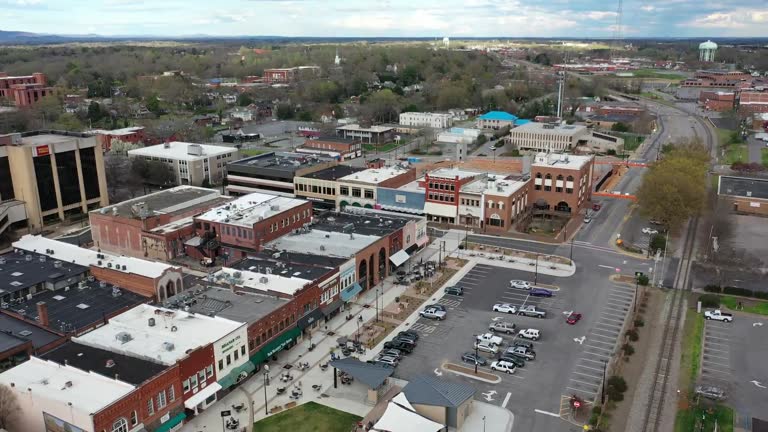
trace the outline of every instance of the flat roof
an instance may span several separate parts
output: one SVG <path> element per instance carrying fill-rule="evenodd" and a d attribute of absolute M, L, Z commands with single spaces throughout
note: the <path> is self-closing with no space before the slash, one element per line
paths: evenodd
<path fill-rule="evenodd" d="M 294 254 L 287 252 L 276 253 L 282 260 L 274 260 L 263 257 L 253 257 L 242 260 L 230 266 L 231 268 L 260 273 L 267 272 L 286 277 L 296 277 L 311 280 L 315 280 L 333 271 L 335 267 L 329 267 L 302 263 L 297 255 L 292 261 L 289 257 Z"/>
<path fill-rule="evenodd" d="M 189 312 L 211 316 L 217 316 L 239 322 L 253 323 L 258 321 L 289 302 L 288 300 L 271 295 L 237 292 L 225 288 L 196 286 L 171 298 L 167 302 L 171 308 L 183 308 L 188 307 Z"/>
<path fill-rule="evenodd" d="M 142 304 L 110 319 L 108 324 L 71 340 L 79 343 L 149 360 L 168 365 L 172 365 L 185 356 L 188 350 L 193 350 L 217 341 L 241 327 L 242 323 L 219 317 L 212 317 Z M 149 325 L 150 319 L 154 319 L 154 326 Z"/>
<path fill-rule="evenodd" d="M 38 320 L 37 302 L 46 302 L 50 328 L 66 332 L 78 330 L 94 324 L 103 322 L 104 318 L 124 309 L 147 302 L 149 298 L 115 286 L 89 278 L 66 290 L 44 291 L 35 295 L 29 300 L 13 305 L 9 309 L 31 320 Z"/>
<path fill-rule="evenodd" d="M 729 176 L 720 176 L 718 191 L 718 195 L 725 195 L 758 199 L 768 199 L 768 180 L 756 178 L 739 177 Z"/>
<path fill-rule="evenodd" d="M 228 170 L 235 168 L 234 174 L 237 174 L 238 169 L 243 168 L 251 169 L 255 173 L 270 171 L 286 173 L 292 176 L 296 171 L 320 164 L 333 161 L 336 159 L 322 155 L 305 153 L 287 152 L 270 152 L 231 162 L 227 166 Z"/>
<path fill-rule="evenodd" d="M 294 235 L 290 235 L 284 236 L 266 244 L 265 247 L 267 248 L 291 252 L 300 252 L 349 258 L 353 256 L 359 251 L 378 240 L 381 236 L 366 235 L 338 232 L 325 231 L 316 229 L 312 229 L 307 232 Z"/>
<path fill-rule="evenodd" d="M 508 176 L 493 174 L 488 174 L 486 178 L 479 179 L 461 187 L 461 193 L 467 193 L 486 194 L 498 196 L 510 196 L 519 190 L 527 184 L 527 180 L 514 179 Z"/>
<path fill-rule="evenodd" d="M 337 165 L 332 167 L 320 170 L 315 172 L 302 175 L 299 177 L 310 178 L 321 180 L 334 181 L 346 176 L 364 171 L 365 168 L 346 165 Z"/>
<path fill-rule="evenodd" d="M 258 258 L 274 262 L 279 262 L 291 265 L 295 262 L 307 265 L 332 269 L 340 266 L 349 260 L 348 258 L 336 257 L 325 255 L 321 255 L 308 253 L 296 252 L 285 253 L 282 251 L 271 249 L 265 247 L 262 251 L 252 258 Z"/>
<path fill-rule="evenodd" d="M 125 382 L 105 377 L 97 373 L 89 372 L 70 366 L 63 365 L 35 357 L 0 374 L 0 383 L 8 385 L 13 384 L 18 393 L 26 393 L 28 388 L 35 397 L 57 401 L 63 404 L 70 403 L 77 410 L 86 413 L 95 413 L 121 399 L 134 390 L 134 386 Z"/>
<path fill-rule="evenodd" d="M 255 223 L 267 218 L 280 214 L 288 210 L 298 207 L 307 203 L 306 200 L 262 193 L 251 193 L 240 197 L 224 205 L 212 209 L 195 217 L 199 220 L 222 223 L 252 228 Z"/>
<path fill-rule="evenodd" d="M 142 216 L 149 217 L 164 214 L 170 214 L 187 211 L 196 208 L 213 205 L 218 201 L 225 202 L 231 198 L 222 195 L 217 190 L 184 185 L 156 192 L 91 211 L 91 213 L 97 212 L 102 214 L 115 215 L 125 218 L 141 219 Z"/>
<path fill-rule="evenodd" d="M 402 174 L 408 172 L 409 168 L 399 164 L 397 165 L 380 168 L 371 168 L 356 172 L 340 178 L 337 180 L 345 182 L 351 182 L 363 184 L 370 184 L 375 185 L 388 180 Z"/>
<path fill-rule="evenodd" d="M 349 144 L 360 143 L 360 140 L 355 138 L 347 138 L 339 136 L 333 135 L 322 135 L 315 137 L 309 137 L 305 140 L 305 144 L 314 142 L 318 141 L 333 142 Z"/>
<path fill-rule="evenodd" d="M 65 261 L 59 257 L 52 259 L 45 255 L 21 250 L 15 251 L 0 256 L 0 296 L 12 293 L 43 283 L 49 283 L 54 284 L 63 280 L 69 280 L 67 284 L 73 284 L 84 274 L 89 271 L 89 267 Z"/>
<path fill-rule="evenodd" d="M 316 215 L 313 219 L 312 228 L 317 230 L 348 234 L 350 233 L 380 237 L 386 236 L 405 226 L 410 221 L 418 220 L 419 217 L 408 216 L 404 215 L 395 215 L 391 213 L 385 213 L 371 209 L 353 209 L 349 208 L 342 212 L 337 212 L 331 211 Z"/>
<path fill-rule="evenodd" d="M 72 342 L 68 342 L 41 356 L 42 359 L 52 361 L 62 365 L 66 364 L 84 371 L 93 372 L 109 378 L 116 378 L 129 384 L 138 385 L 166 370 L 167 366 L 154 362 L 116 353 L 106 350 Z"/>
<path fill-rule="evenodd" d="M 34 348 L 38 349 L 56 341 L 62 338 L 62 336 L 40 327 L 36 325 L 6 314 L 0 312 L 0 330 L 7 336 L 11 336 L 17 339 L 31 341 Z M 13 342 L 9 338 L 6 343 Z M 19 344 L 13 344 L 14 347 Z"/>
<path fill-rule="evenodd" d="M 92 129 L 84 132 L 90 134 L 100 134 L 116 136 L 120 136 L 129 135 L 134 133 L 146 129 L 143 127 L 126 127 L 128 128 L 123 128 L 111 130 L 103 129 Z"/>
<path fill-rule="evenodd" d="M 593 156 L 587 156 L 567 154 L 545 153 L 537 153 L 533 160 L 532 166 L 545 167 L 552 167 L 575 170 L 579 169 L 593 159 Z"/>
<path fill-rule="evenodd" d="M 350 131 L 367 132 L 378 133 L 382 133 L 394 130 L 396 128 L 392 126 L 376 125 L 368 127 L 362 127 L 358 124 L 349 124 L 335 128 L 338 130 Z"/>
<path fill-rule="evenodd" d="M 407 191 L 414 192 L 425 192 L 426 188 L 420 185 L 427 181 L 424 176 L 413 181 L 399 187 L 397 190 Z"/>
<path fill-rule="evenodd" d="M 243 270 L 225 267 L 214 274 L 214 278 L 218 281 L 226 282 L 258 291 L 267 292 L 274 292 L 293 296 L 294 294 L 313 281 L 308 279 L 292 276 L 283 276 L 278 274 L 270 273 L 267 269 Z"/>
<path fill-rule="evenodd" d="M 22 133 L 20 144 L 23 145 L 34 146 L 48 144 L 53 144 L 69 142 L 75 140 L 87 141 L 91 144 L 95 146 L 96 142 L 95 138 L 82 133 L 76 132 L 53 131 L 45 130 Z"/>
<path fill-rule="evenodd" d="M 436 170 L 428 173 L 430 177 L 453 179 L 457 177 L 461 179 L 473 177 L 482 174 L 478 172 L 464 170 L 459 168 L 440 168 Z"/>
<path fill-rule="evenodd" d="M 586 126 L 582 125 L 567 125 L 547 123 L 529 122 L 512 129 L 509 133 L 516 134 L 526 132 L 530 132 L 550 134 L 572 136 L 582 133 L 586 131 Z"/>
<path fill-rule="evenodd" d="M 119 256 L 80 247 L 63 242 L 50 239 L 40 236 L 28 234 L 12 244 L 14 248 L 45 254 L 56 259 L 84 266 L 94 266 L 106 268 L 125 273 L 134 274 L 155 279 L 163 275 L 166 271 L 176 269 L 175 267 L 162 263 L 123 256 Z"/>
<path fill-rule="evenodd" d="M 191 161 L 209 158 L 215 156 L 239 151 L 235 148 L 231 147 L 173 141 L 173 142 L 161 144 L 127 151 L 130 156 L 139 156 L 165 158 L 175 160 L 180 160 Z M 202 150 L 202 155 L 189 154 L 190 146 L 199 146 Z"/>

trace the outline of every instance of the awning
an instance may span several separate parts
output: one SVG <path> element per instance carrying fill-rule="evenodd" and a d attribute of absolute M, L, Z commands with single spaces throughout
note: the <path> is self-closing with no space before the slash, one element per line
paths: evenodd
<path fill-rule="evenodd" d="M 186 241 L 184 244 L 188 246 L 194 247 L 198 247 L 202 245 L 203 244 L 203 240 L 201 237 L 197 236 Z"/>
<path fill-rule="evenodd" d="M 458 210 L 456 206 L 450 205 L 441 204 L 432 202 L 425 202 L 424 212 L 428 215 L 444 217 L 452 218 L 456 218 Z"/>
<path fill-rule="evenodd" d="M 254 364 L 250 361 L 246 361 L 245 363 L 235 368 L 231 371 L 223 378 L 217 381 L 223 387 L 221 388 L 227 389 L 246 378 L 249 374 L 255 370 Z"/>
<path fill-rule="evenodd" d="M 189 409 L 194 410 L 196 406 L 203 402 L 222 388 L 217 382 L 215 382 L 208 385 L 204 388 L 199 391 L 184 402 L 185 407 Z"/>
<path fill-rule="evenodd" d="M 401 250 L 390 256 L 390 261 L 397 267 L 398 267 L 408 260 L 410 257 L 408 253 L 404 250 Z"/>
<path fill-rule="evenodd" d="M 344 300 L 340 299 L 337 299 L 321 309 L 322 312 L 326 317 L 330 315 L 340 308 L 344 303 Z"/>
<path fill-rule="evenodd" d="M 429 237 L 426 235 L 424 235 L 416 240 L 416 244 L 419 245 L 420 248 L 429 242 Z"/>
<path fill-rule="evenodd" d="M 319 309 L 315 309 L 297 320 L 297 327 L 302 330 L 306 328 L 311 326 L 316 321 L 323 317 L 323 312 Z"/>
<path fill-rule="evenodd" d="M 341 207 L 345 207 L 349 205 L 349 203 L 345 200 L 341 200 L 339 206 Z"/>
<path fill-rule="evenodd" d="M 355 283 L 342 290 L 340 294 L 341 299 L 346 302 L 358 294 L 363 290 L 359 283 L 355 282 Z"/>
<path fill-rule="evenodd" d="M 264 345 L 264 347 L 255 354 L 249 358 L 254 365 L 260 364 L 273 355 L 281 350 L 287 345 L 297 339 L 301 335 L 301 330 L 295 327 L 294 327 L 281 334 L 271 341 Z"/>
<path fill-rule="evenodd" d="M 385 412 L 373 427 L 372 431 L 381 432 L 379 431 L 396 432 L 437 432 L 445 430 L 445 426 L 419 414 L 399 404 L 394 401 L 390 401 Z"/>
<path fill-rule="evenodd" d="M 418 214 L 420 215 L 424 213 L 423 208 L 416 208 L 400 206 L 380 205 L 382 210 L 398 212 L 402 212 L 412 214 Z"/>
<path fill-rule="evenodd" d="M 184 412 L 180 412 L 180 413 L 170 419 L 155 429 L 155 432 L 166 432 L 182 422 L 186 418 L 186 414 Z"/>
<path fill-rule="evenodd" d="M 419 247 L 419 245 L 415 243 L 414 244 L 405 249 L 405 251 L 410 255 L 414 253 Z"/>

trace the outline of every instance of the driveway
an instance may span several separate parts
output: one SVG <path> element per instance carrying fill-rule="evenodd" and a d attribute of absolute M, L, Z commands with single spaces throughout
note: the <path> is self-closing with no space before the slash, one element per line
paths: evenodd
<path fill-rule="evenodd" d="M 748 155 L 750 163 L 755 163 L 762 164 L 762 149 L 766 147 L 766 143 L 761 140 L 756 139 L 754 136 L 749 136 L 747 140 L 748 148 Z"/>

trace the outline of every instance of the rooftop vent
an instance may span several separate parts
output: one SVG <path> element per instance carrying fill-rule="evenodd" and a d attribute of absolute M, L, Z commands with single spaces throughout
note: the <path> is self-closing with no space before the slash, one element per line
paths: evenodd
<path fill-rule="evenodd" d="M 112 359 L 108 359 L 106 362 L 106 368 L 113 368 L 115 365 L 115 361 Z"/>
<path fill-rule="evenodd" d="M 175 349 L 175 345 L 173 343 L 169 342 L 163 342 L 162 347 L 165 351 L 172 351 Z"/>
<path fill-rule="evenodd" d="M 54 267 L 57 268 L 61 268 L 62 266 L 62 262 L 60 261 L 55 261 L 54 263 Z"/>
<path fill-rule="evenodd" d="M 150 327 L 154 327 L 155 325 L 155 319 L 153 318 L 149 318 L 148 321 L 148 326 Z"/>
<path fill-rule="evenodd" d="M 6 259 L 4 257 L 0 257 L 0 265 L 6 264 Z"/>
<path fill-rule="evenodd" d="M 123 344 L 129 342 L 134 339 L 133 338 L 131 334 L 123 331 L 124 332 L 120 332 L 115 335 L 116 340 L 117 340 Z"/>
<path fill-rule="evenodd" d="M 32 261 L 33 258 L 31 254 L 29 254 L 25 256 L 25 260 L 28 262 Z"/>
<path fill-rule="evenodd" d="M 266 277 L 263 276 L 259 278 L 259 282 L 263 284 L 267 284 L 269 281 L 270 280 Z"/>

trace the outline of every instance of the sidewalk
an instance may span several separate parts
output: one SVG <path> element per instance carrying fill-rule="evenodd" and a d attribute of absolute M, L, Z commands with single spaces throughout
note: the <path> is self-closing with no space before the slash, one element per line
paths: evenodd
<path fill-rule="evenodd" d="M 319 331 L 312 335 L 311 341 L 316 347 L 310 352 L 308 348 L 310 343 L 309 337 L 301 340 L 291 349 L 281 353 L 279 361 L 269 363 L 270 384 L 266 388 L 267 409 L 292 402 L 289 396 L 294 385 L 301 385 L 303 396 L 298 400 L 297 404 L 313 401 L 361 416 L 365 415 L 373 407 L 360 401 L 338 398 L 319 398 L 320 394 L 326 392 L 333 384 L 332 368 L 322 371 L 318 364 L 330 361 L 329 352 L 338 347 L 337 339 L 343 336 L 352 337 L 358 329 L 358 316 L 363 316 L 363 323 L 375 318 L 376 310 L 374 306 L 378 291 L 379 303 L 382 308 L 393 302 L 396 297 L 402 296 L 408 287 L 394 284 L 394 276 L 389 276 L 379 285 L 362 293 L 350 309 L 337 315 L 324 325 L 334 336 L 329 336 L 323 331 Z M 246 394 L 250 400 L 248 406 L 253 408 L 240 413 L 241 427 L 246 427 L 251 430 L 253 422 L 261 420 L 269 415 L 265 413 L 264 370 L 253 375 L 237 389 L 184 425 L 182 431 L 196 432 L 203 431 L 219 431 L 222 426 L 220 411 L 229 408 L 240 400 L 235 394 Z M 410 262 L 427 261 L 455 251 L 463 238 L 448 232 L 442 238 L 437 238 L 426 247 L 411 257 Z M 295 367 L 289 370 L 294 379 L 288 383 L 280 383 L 279 376 L 286 370 L 282 367 L 287 364 L 295 365 L 299 362 L 307 362 L 310 366 L 308 370 L 300 371 Z M 370 358 L 377 351 L 369 350 L 359 358 L 364 361 Z M 286 392 L 282 395 L 277 395 L 277 387 L 286 387 Z M 312 385 L 319 385 L 323 388 L 319 391 L 313 390 Z M 347 322 L 345 316 L 350 313 L 355 317 Z M 444 252 L 440 251 L 440 242 L 445 242 Z M 251 420 L 248 424 L 244 423 L 246 416 Z M 452 279 L 464 272 L 458 272 Z"/>
<path fill-rule="evenodd" d="M 514 420 L 514 414 L 510 411 L 502 407 L 475 400 L 473 404 L 472 412 L 466 418 L 461 430 L 468 432 L 484 431 L 489 432 L 508 432 L 512 431 Z M 455 432 L 456 428 L 449 428 L 449 432 Z"/>
<path fill-rule="evenodd" d="M 506 259 L 500 259 L 501 255 L 487 253 L 481 254 L 473 251 L 468 254 L 462 250 L 451 255 L 458 258 L 466 259 L 470 262 L 499 267 L 509 268 L 523 271 L 536 272 L 547 275 L 559 277 L 567 277 L 572 276 L 575 272 L 576 268 L 573 263 L 568 265 L 555 263 L 542 259 L 538 259 L 538 267 L 535 259 L 506 257 Z"/>

